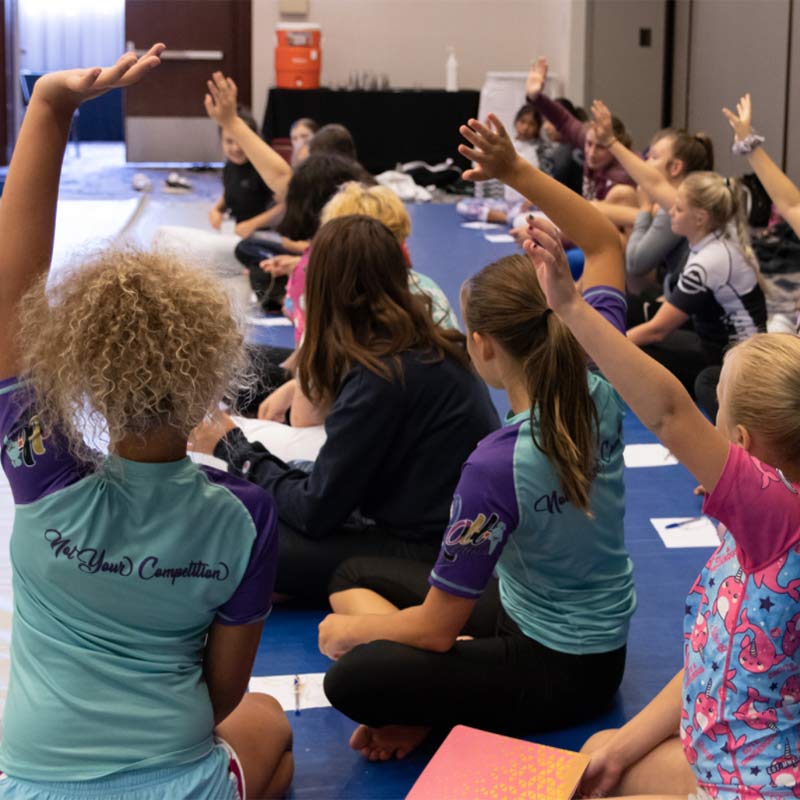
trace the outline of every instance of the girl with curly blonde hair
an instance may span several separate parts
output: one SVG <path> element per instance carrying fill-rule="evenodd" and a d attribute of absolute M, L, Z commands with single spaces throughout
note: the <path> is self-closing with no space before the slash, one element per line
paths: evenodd
<path fill-rule="evenodd" d="M 276 515 L 273 501 L 260 489 L 220 472 L 196 466 L 186 456 L 188 434 L 222 396 L 242 365 L 242 342 L 227 298 L 212 280 L 164 256 L 130 250 L 100 254 L 48 287 L 60 166 L 73 114 L 79 104 L 112 88 L 132 85 L 158 64 L 163 45 L 155 45 L 141 60 L 127 53 L 113 67 L 50 73 L 37 82 L 12 160 L 0 213 L 0 234 L 5 245 L 0 268 L 0 456 L 17 506 L 11 541 L 14 593 L 11 673 L 0 748 L 0 797 L 122 796 L 137 800 L 166 797 L 243 798 L 246 786 L 257 797 L 282 795 L 292 777 L 291 729 L 274 698 L 245 693 L 265 616 L 269 613 L 276 562 Z M 100 432 L 107 437 L 109 456 L 103 457 L 87 444 Z"/>

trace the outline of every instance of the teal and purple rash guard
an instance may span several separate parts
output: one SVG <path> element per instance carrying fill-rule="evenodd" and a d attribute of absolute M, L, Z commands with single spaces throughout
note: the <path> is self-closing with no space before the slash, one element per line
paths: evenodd
<path fill-rule="evenodd" d="M 636 601 L 631 562 L 624 544 L 623 420 L 624 404 L 609 383 L 599 373 L 588 371 L 588 387 L 598 413 L 597 473 L 590 492 L 591 518 L 565 500 L 554 467 L 532 442 L 530 409 L 508 417 L 504 427 L 483 439 L 464 465 L 451 510 L 451 519 L 429 582 L 438 589 L 467 599 L 477 599 L 496 570 L 503 608 L 525 635 L 557 651 L 573 654 L 607 653 L 624 645 Z M 626 307 L 624 296 L 612 287 L 594 287 L 583 294 L 586 300 L 618 329 L 624 332 Z"/>
<path fill-rule="evenodd" d="M 0 748 L 0 769 L 15 777 L 36 781 L 79 781 L 133 769 L 177 766 L 203 757 L 213 748 L 213 712 L 202 669 L 205 638 L 211 624 L 243 625 L 261 620 L 270 612 L 277 556 L 277 516 L 271 497 L 254 484 L 186 460 L 167 463 L 140 463 L 111 456 L 103 470 L 94 473 L 71 458 L 59 432 L 42 432 L 31 391 L 14 378 L 0 382 L 0 457 L 17 505 L 10 547 L 13 572 L 14 608 L 10 680 Z"/>

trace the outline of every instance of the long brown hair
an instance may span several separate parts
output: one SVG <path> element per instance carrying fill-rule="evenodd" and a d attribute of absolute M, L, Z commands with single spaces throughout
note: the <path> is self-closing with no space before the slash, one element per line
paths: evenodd
<path fill-rule="evenodd" d="M 530 404 L 531 432 L 535 446 L 548 458 L 557 473 L 564 495 L 577 508 L 590 513 L 589 492 L 596 472 L 597 428 L 597 411 L 589 392 L 586 356 L 571 332 L 549 309 L 530 260 L 520 255 L 512 255 L 490 264 L 465 283 L 462 292 L 465 319 L 469 333 L 476 332 L 493 337 L 511 357 L 518 361 L 524 372 Z M 535 415 L 538 410 L 538 435 Z"/>
<path fill-rule="evenodd" d="M 413 294 L 408 286 L 408 267 L 399 242 L 386 226 L 377 220 L 363 215 L 353 215 L 334 219 L 324 224 L 315 238 L 307 270 L 306 287 L 307 314 L 304 340 L 298 356 L 298 376 L 302 390 L 314 403 L 334 400 L 344 376 L 355 362 L 387 380 L 403 379 L 399 355 L 409 350 L 430 351 L 432 359 L 441 360 L 448 354 L 469 369 L 462 333 L 441 329 L 432 321 L 430 297 Z"/>

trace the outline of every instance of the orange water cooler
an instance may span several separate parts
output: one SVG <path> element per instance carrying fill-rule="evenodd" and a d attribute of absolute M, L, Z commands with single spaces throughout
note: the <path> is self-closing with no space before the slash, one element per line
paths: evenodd
<path fill-rule="evenodd" d="M 277 87 L 291 89 L 315 89 L 320 87 L 321 63 L 321 29 L 319 24 L 311 23 L 278 23 L 276 30 L 275 69 Z"/>

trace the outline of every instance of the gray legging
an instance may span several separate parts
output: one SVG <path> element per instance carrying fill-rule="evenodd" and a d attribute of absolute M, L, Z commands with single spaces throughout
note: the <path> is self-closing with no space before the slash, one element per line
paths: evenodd
<path fill-rule="evenodd" d="M 624 672 L 626 647 L 600 654 L 576 655 L 558 652 L 524 635 L 502 607 L 496 581 L 492 581 L 481 597 L 462 632 L 475 640 L 457 642 L 447 653 L 438 653 L 388 641 L 377 641 L 354 648 L 330 667 L 323 683 L 326 694 L 333 706 L 359 723 L 377 727 L 394 724 L 429 726 L 449 726 L 460 724 L 518 735 L 569 726 L 590 718 L 606 710 L 618 688 Z M 427 593 L 430 565 L 408 560 L 364 557 L 350 559 L 340 566 L 331 582 L 331 592 L 352 588 L 370 588 L 400 608 L 421 603 Z"/>

